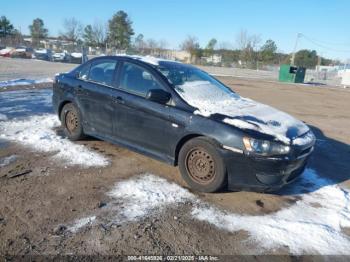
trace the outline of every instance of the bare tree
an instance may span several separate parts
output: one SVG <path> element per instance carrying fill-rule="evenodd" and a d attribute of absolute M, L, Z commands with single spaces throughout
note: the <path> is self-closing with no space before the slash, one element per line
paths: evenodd
<path fill-rule="evenodd" d="M 162 39 L 158 41 L 152 38 L 150 38 L 146 40 L 144 40 L 144 35 L 142 34 L 138 34 L 134 41 L 134 48 L 138 50 L 140 52 L 144 53 L 144 52 L 155 55 L 161 55 L 161 51 L 166 49 L 168 45 L 167 41 L 163 39 Z"/>
<path fill-rule="evenodd" d="M 138 34 L 135 39 L 134 42 L 134 48 L 138 51 L 142 53 L 146 47 L 146 42 L 144 40 L 144 35 L 142 34 Z"/>
<path fill-rule="evenodd" d="M 258 35 L 253 34 L 251 35 L 248 34 L 247 30 L 241 30 L 238 34 L 236 38 L 236 42 L 237 46 L 240 51 L 240 59 L 251 67 L 255 66 L 257 62 L 258 58 L 258 48 L 261 41 L 261 37 Z"/>
<path fill-rule="evenodd" d="M 92 27 L 93 34 L 96 42 L 97 46 L 101 47 L 104 46 L 105 43 L 107 38 L 107 29 L 108 25 L 105 23 L 99 20 L 95 20 L 95 21 Z"/>
<path fill-rule="evenodd" d="M 237 34 L 236 39 L 237 48 L 240 50 L 244 50 L 247 47 L 248 43 L 248 39 L 249 39 L 247 30 L 243 29 Z"/>
<path fill-rule="evenodd" d="M 162 39 L 158 41 L 158 47 L 160 50 L 164 50 L 167 49 L 168 45 L 168 42 L 164 39 Z"/>
<path fill-rule="evenodd" d="M 149 39 L 147 39 L 146 44 L 147 48 L 150 49 L 151 52 L 153 52 L 158 48 L 158 44 L 157 41 L 151 38 Z"/>
<path fill-rule="evenodd" d="M 261 44 L 261 39 L 260 35 L 258 35 L 254 34 L 250 36 L 249 39 L 249 43 L 250 45 L 255 51 L 258 50 L 259 46 L 260 42 Z"/>
<path fill-rule="evenodd" d="M 73 17 L 71 18 L 66 18 L 63 23 L 63 25 L 64 31 L 59 34 L 64 38 L 64 39 L 69 40 L 75 43 L 81 38 L 83 29 L 82 23 Z"/>
<path fill-rule="evenodd" d="M 198 39 L 194 36 L 189 35 L 182 43 L 180 46 L 181 49 L 186 51 L 190 53 L 190 57 L 191 63 L 194 58 L 195 58 L 197 50 L 200 48 L 198 41 Z"/>

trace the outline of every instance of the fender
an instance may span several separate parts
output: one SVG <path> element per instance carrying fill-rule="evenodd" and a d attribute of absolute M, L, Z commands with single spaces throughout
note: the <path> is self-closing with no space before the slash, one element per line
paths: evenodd
<path fill-rule="evenodd" d="M 80 103 L 76 96 L 74 96 L 71 92 L 67 91 L 66 90 L 61 99 L 60 99 L 61 101 L 58 107 L 57 113 L 59 118 L 60 118 L 61 111 L 64 105 L 68 103 L 73 103 L 79 110 L 82 115 L 83 118 L 84 116 L 84 112 L 80 109 L 82 108 Z"/>

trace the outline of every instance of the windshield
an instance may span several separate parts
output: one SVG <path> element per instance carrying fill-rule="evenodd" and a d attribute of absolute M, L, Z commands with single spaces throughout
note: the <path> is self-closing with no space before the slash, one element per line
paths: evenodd
<path fill-rule="evenodd" d="M 240 97 L 231 90 L 212 77 L 208 74 L 197 68 L 179 63 L 172 62 L 174 63 L 161 63 L 157 68 L 174 86 L 176 91 L 186 102 L 195 107 L 199 107 L 205 103 L 218 104 L 216 103 L 234 99 L 236 99 Z"/>

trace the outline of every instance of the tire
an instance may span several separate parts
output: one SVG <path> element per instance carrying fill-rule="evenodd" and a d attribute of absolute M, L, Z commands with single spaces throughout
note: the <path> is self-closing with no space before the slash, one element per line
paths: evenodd
<path fill-rule="evenodd" d="M 207 138 L 203 137 L 199 137 L 190 140 L 184 144 L 180 150 L 178 160 L 179 167 L 182 177 L 191 188 L 197 191 L 209 193 L 218 191 L 224 187 L 227 181 L 227 174 L 224 162 L 214 142 Z"/>
<path fill-rule="evenodd" d="M 69 104 L 64 105 L 60 115 L 61 122 L 64 132 L 64 133 L 70 140 L 74 141 L 79 140 L 85 137 L 83 130 L 82 123 L 82 119 L 81 114 L 78 108 L 72 103 L 67 103 Z"/>

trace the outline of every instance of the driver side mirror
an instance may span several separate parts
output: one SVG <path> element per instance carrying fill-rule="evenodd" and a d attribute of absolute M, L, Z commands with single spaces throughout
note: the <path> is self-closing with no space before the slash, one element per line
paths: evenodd
<path fill-rule="evenodd" d="M 166 104 L 171 98 L 171 94 L 163 90 L 159 89 L 152 89 L 148 91 L 146 95 L 146 99 L 148 99 L 148 100 L 162 104 Z"/>

